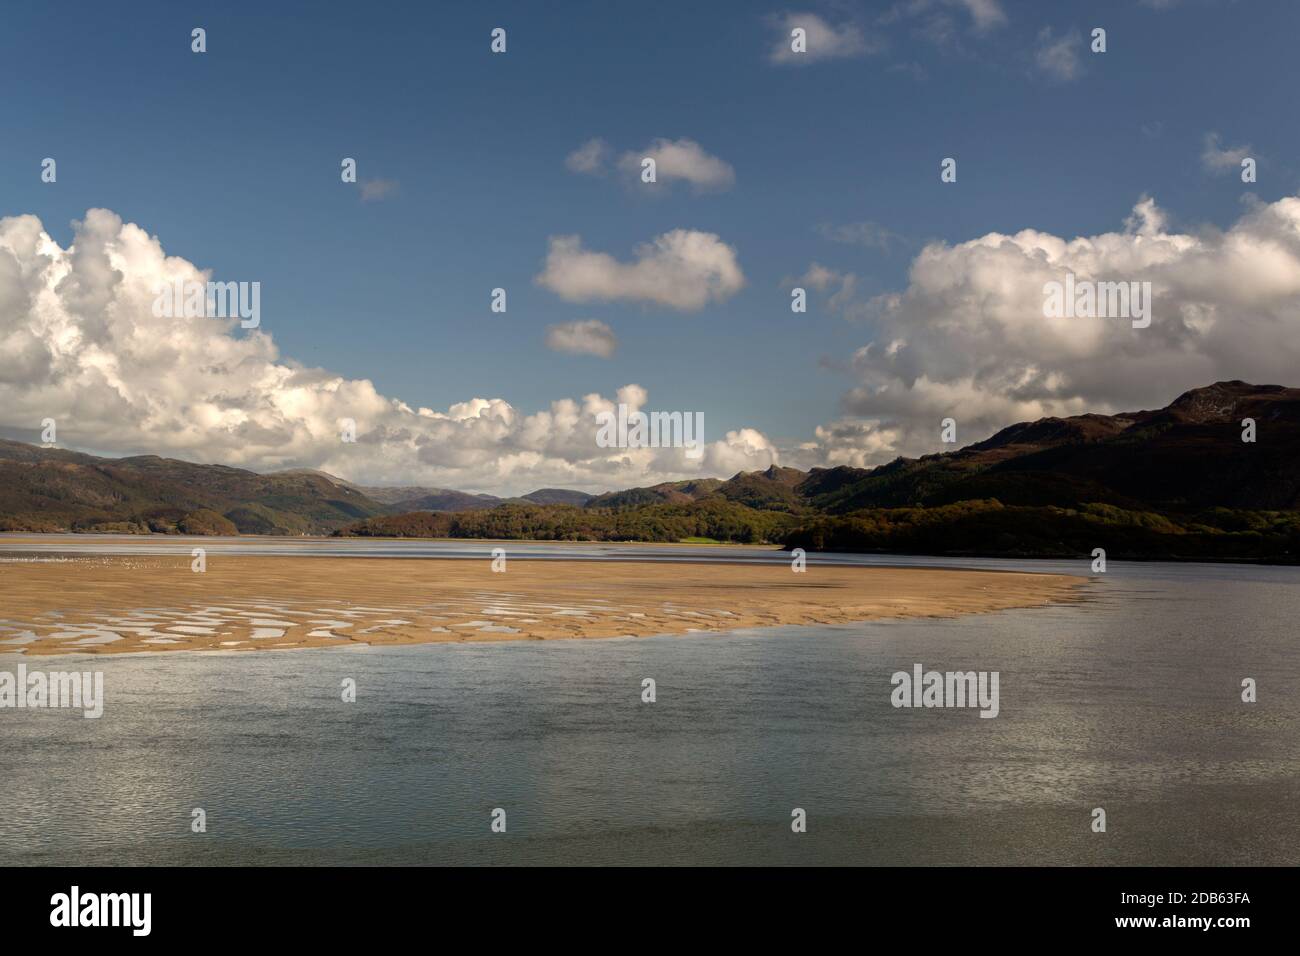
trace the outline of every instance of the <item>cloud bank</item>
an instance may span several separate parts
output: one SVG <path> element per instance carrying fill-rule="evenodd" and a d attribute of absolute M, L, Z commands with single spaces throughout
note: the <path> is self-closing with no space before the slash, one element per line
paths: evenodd
<path fill-rule="evenodd" d="M 1011 422 L 1091 411 L 1112 412 L 1162 406 L 1188 388 L 1232 378 L 1271 383 L 1293 383 L 1300 364 L 1300 198 L 1287 197 L 1270 204 L 1251 202 L 1239 220 L 1226 230 L 1172 231 L 1153 199 L 1141 199 L 1121 231 L 1070 238 L 1027 229 L 1012 235 L 993 233 L 955 245 L 936 243 L 925 247 L 912 264 L 907 289 L 866 302 L 875 325 L 875 339 L 855 352 L 850 366 L 858 382 L 841 400 L 846 417 L 802 450 L 802 459 L 833 454 L 852 457 L 851 447 L 871 451 L 863 460 L 882 461 L 897 453 L 917 454 L 940 450 L 939 423 L 946 416 L 958 420 L 960 444 L 979 440 Z M 1070 271 L 1081 281 L 1151 281 L 1154 307 L 1151 327 L 1137 330 L 1121 319 L 1045 318 L 1043 286 Z"/>
<path fill-rule="evenodd" d="M 1141 199 L 1121 228 L 1098 235 L 1067 237 L 1031 229 L 927 246 L 915 257 L 904 289 L 866 300 L 842 273 L 814 266 L 803 280 L 839 300 L 844 313 L 862 316 L 872 335 L 842 367 L 855 380 L 841 398 L 840 415 L 803 440 L 775 441 L 756 428 L 710 431 L 702 459 L 686 459 L 683 449 L 603 449 L 596 446 L 597 415 L 623 402 L 634 409 L 689 411 L 650 403 L 639 384 L 555 401 L 528 415 L 501 398 L 474 397 L 439 411 L 380 394 L 370 380 L 349 378 L 283 358 L 266 329 L 240 330 L 236 319 L 173 319 L 153 316 L 154 293 L 161 282 L 205 282 L 210 277 L 185 259 L 166 255 L 158 239 L 106 210 L 89 210 L 66 249 L 52 239 L 34 215 L 0 219 L 0 426 L 35 433 L 45 417 L 56 419 L 60 445 L 113 454 L 149 453 L 254 468 L 318 467 L 362 483 L 431 485 L 512 494 L 554 486 L 601 490 L 766 468 L 770 464 L 872 466 L 899 456 L 938 452 L 940 420 L 955 417 L 960 444 L 976 441 L 1013 422 L 1048 416 L 1157 407 L 1189 388 L 1224 379 L 1293 384 L 1300 361 L 1300 197 L 1251 202 L 1228 229 L 1174 230 L 1153 199 Z M 690 309 L 737 290 L 743 281 L 732 249 L 710 234 L 677 230 L 641 248 L 631 264 L 583 250 L 577 238 L 554 240 L 542 281 L 567 296 L 624 299 Z M 1154 298 L 1151 327 L 1135 330 L 1127 320 L 1045 317 L 1043 289 L 1070 272 L 1081 281 L 1150 281 Z M 592 320 L 552 328 L 549 345 L 597 354 L 613 336 Z M 356 420 L 358 442 L 340 442 L 340 421 Z"/>
<path fill-rule="evenodd" d="M 363 483 L 411 483 L 513 494 L 548 485 L 602 490 L 766 467 L 776 459 L 776 449 L 759 432 L 741 428 L 708 442 L 702 459 L 687 459 L 683 449 L 603 449 L 596 446 L 597 414 L 622 403 L 652 411 L 645 389 L 629 384 L 609 398 L 594 394 L 554 400 L 546 409 L 525 415 L 502 398 L 472 398 L 443 410 L 417 407 L 379 393 L 369 380 L 348 378 L 283 358 L 264 329 L 241 333 L 237 320 L 156 318 L 152 306 L 159 283 L 208 281 L 209 275 L 184 259 L 166 255 L 158 239 L 106 209 L 91 209 L 75 227 L 72 245 L 63 249 L 31 215 L 0 219 L 0 426 L 37 432 L 44 418 L 56 420 L 59 445 L 112 454 L 150 453 L 262 470 L 314 466 Z M 663 282 L 682 279 L 690 291 L 671 300 L 684 307 L 740 282 L 731 251 L 711 235 L 684 233 L 663 237 L 636 266 L 615 268 L 598 288 L 618 294 L 628 280 L 639 295 L 660 296 Z M 341 419 L 356 421 L 357 443 L 341 442 Z"/>

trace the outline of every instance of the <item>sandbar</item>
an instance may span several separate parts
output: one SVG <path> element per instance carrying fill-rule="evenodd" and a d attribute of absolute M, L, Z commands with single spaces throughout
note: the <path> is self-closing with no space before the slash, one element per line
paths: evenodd
<path fill-rule="evenodd" d="M 810 565 L 799 574 L 789 564 L 650 562 L 616 560 L 510 559 L 504 572 L 493 572 L 490 559 L 303 557 L 208 554 L 206 571 L 193 572 L 189 555 L 87 556 L 61 560 L 0 560 L 0 651 L 35 655 L 161 651 L 251 651 L 333 646 L 569 639 L 698 634 L 758 626 L 836 624 L 906 617 L 949 617 L 1077 600 L 1086 578 L 1061 574 L 943 569 Z"/>

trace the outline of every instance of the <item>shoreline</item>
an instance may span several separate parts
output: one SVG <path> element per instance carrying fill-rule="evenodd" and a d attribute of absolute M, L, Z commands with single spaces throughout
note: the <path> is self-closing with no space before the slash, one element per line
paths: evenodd
<path fill-rule="evenodd" d="M 526 546 L 627 549 L 638 548 L 704 548 L 722 551 L 763 551 L 775 554 L 792 554 L 779 544 L 764 543 L 620 540 L 573 540 L 518 538 L 485 538 L 336 535 L 269 535 L 247 534 L 232 535 L 136 534 L 116 532 L 62 531 L 53 532 L 0 531 L 0 560 L 6 556 L 6 545 L 13 544 L 18 548 L 13 554 L 57 554 L 57 550 L 50 546 L 58 539 L 71 539 L 80 541 L 111 540 L 116 544 L 155 547 L 172 542 L 179 552 L 180 545 L 245 543 L 253 547 L 305 545 L 323 542 L 364 542 L 376 547 L 405 543 L 417 548 L 421 543 L 472 546 Z M 959 562 L 973 560 L 992 560 L 1043 563 L 1070 561 L 1090 562 L 1089 554 L 980 551 L 967 552 L 899 551 L 807 551 L 808 556 L 889 559 L 927 558 Z M 1190 557 L 1166 554 L 1128 554 L 1117 552 L 1109 556 L 1110 560 L 1137 563 L 1161 563 L 1210 566 L 1291 567 L 1300 565 L 1300 558 L 1284 560 L 1261 557 Z M 314 558 L 348 556 L 311 553 Z M 517 559 L 528 560 L 526 553 L 518 553 Z"/>
<path fill-rule="evenodd" d="M 684 547 L 756 548 L 777 551 L 784 551 L 781 545 L 769 543 L 745 543 L 726 541 L 677 541 L 665 542 L 641 540 L 587 540 L 512 538 L 445 537 L 310 534 L 292 535 L 248 534 L 223 535 L 105 532 L 68 530 L 40 532 L 30 531 L 0 531 L 0 541 L 29 539 L 33 542 L 61 537 L 95 539 L 117 538 L 126 541 L 231 541 L 236 540 L 266 542 L 289 541 L 364 541 L 389 542 L 393 541 L 430 542 L 477 542 L 497 544 L 517 544 L 526 543 L 581 546 L 607 545 Z"/>
<path fill-rule="evenodd" d="M 196 573 L 185 555 L 110 555 L 0 563 L 0 653 L 16 652 L 25 657 L 163 651 L 239 651 L 371 645 L 636 637 L 716 632 L 748 627 L 855 623 L 883 619 L 960 616 L 1078 600 L 1086 577 L 1036 572 L 815 565 L 797 574 L 787 564 L 703 563 L 621 560 L 508 560 L 505 572 L 493 572 L 491 559 L 338 557 L 325 563 L 306 556 L 208 554 L 206 572 Z"/>

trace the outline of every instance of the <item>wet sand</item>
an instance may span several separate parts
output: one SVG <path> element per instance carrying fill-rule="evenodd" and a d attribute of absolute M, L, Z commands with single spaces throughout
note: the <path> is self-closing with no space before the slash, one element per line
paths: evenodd
<path fill-rule="evenodd" d="M 490 561 L 209 555 L 203 573 L 192 572 L 189 556 L 99 556 L 56 560 L 0 559 L 0 652 L 18 651 L 30 655 L 187 650 L 265 650 L 357 644 L 383 645 L 462 641 L 534 640 L 675 634 L 790 624 L 838 624 L 879 619 L 924 616 L 947 617 L 1074 600 L 1085 578 L 1056 574 L 904 568 L 810 566 L 801 574 L 784 565 L 607 561 L 509 560 L 505 572 L 492 572 Z"/>

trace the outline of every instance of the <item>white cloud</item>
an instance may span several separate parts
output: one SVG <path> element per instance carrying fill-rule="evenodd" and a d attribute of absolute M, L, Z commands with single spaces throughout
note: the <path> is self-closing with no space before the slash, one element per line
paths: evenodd
<path fill-rule="evenodd" d="M 612 356 L 617 346 L 617 341 L 613 330 L 606 324 L 598 320 L 582 320 L 548 326 L 546 340 L 547 347 L 555 351 L 577 354 L 588 354 L 608 358 Z"/>
<path fill-rule="evenodd" d="M 780 457 L 776 446 L 758 431 L 749 427 L 727 432 L 722 440 L 711 443 L 705 449 L 703 466 L 705 471 L 728 478 L 740 471 L 762 470 L 779 463 Z"/>
<path fill-rule="evenodd" d="M 1203 166 L 1207 171 L 1218 174 L 1240 169 L 1242 161 L 1251 155 L 1252 151 L 1250 145 L 1223 148 L 1220 135 L 1216 132 L 1210 132 L 1205 135 L 1203 151 L 1201 157 Z"/>
<path fill-rule="evenodd" d="M 875 466 L 896 456 L 896 448 L 903 435 L 899 428 L 881 424 L 880 420 L 868 421 L 844 419 L 816 427 L 815 434 L 816 441 L 803 444 L 791 457 L 793 462 L 806 458 L 805 468 L 815 465 L 825 467 L 846 466 L 860 468 Z"/>
<path fill-rule="evenodd" d="M 599 491 L 764 468 L 770 464 L 870 466 L 902 455 L 939 451 L 939 421 L 954 416 L 963 445 L 1009 424 L 1046 416 L 1158 407 L 1189 388 L 1225 379 L 1291 384 L 1300 365 L 1300 197 L 1287 197 L 1270 204 L 1252 202 L 1228 230 L 1174 231 L 1152 199 L 1139 201 L 1121 231 L 1065 238 L 1032 229 L 926 246 L 912 262 L 906 289 L 872 299 L 874 339 L 854 353 L 850 366 L 857 383 L 842 397 L 840 418 L 823 425 L 805 442 L 777 443 L 753 428 L 736 428 L 709 442 L 701 459 L 686 458 L 684 449 L 603 449 L 595 446 L 596 414 L 621 402 L 646 410 L 689 411 L 650 403 L 645 389 L 629 383 L 611 397 L 561 398 L 528 415 L 500 397 L 474 397 L 439 411 L 383 395 L 370 383 L 283 359 L 265 329 L 241 333 L 235 320 L 158 318 L 151 313 L 157 282 L 210 278 L 185 259 L 166 256 L 158 240 L 106 210 L 89 210 L 68 248 L 59 247 L 33 215 L 0 219 L 0 426 L 33 432 L 46 416 L 57 420 L 60 444 L 114 454 L 153 453 L 260 469 L 315 466 L 363 483 L 421 484 L 512 494 L 552 485 Z M 636 263 L 624 264 L 561 241 L 553 280 L 570 291 L 694 308 L 743 281 L 730 250 L 716 236 L 678 231 L 643 249 Z M 1083 280 L 1152 282 L 1153 322 L 1145 329 L 1106 319 L 1048 319 L 1043 315 L 1043 286 L 1068 272 Z M 842 291 L 847 274 L 815 265 L 803 279 L 827 293 Z M 358 443 L 339 442 L 341 418 L 357 421 Z M 673 284 L 693 287 L 691 294 L 675 298 L 662 291 Z"/>
<path fill-rule="evenodd" d="M 75 228 L 72 246 L 63 249 L 34 215 L 0 218 L 0 426 L 33 435 L 44 417 L 56 419 L 60 445 L 111 454 L 149 453 L 263 470 L 313 466 L 365 484 L 419 484 L 512 494 L 550 485 L 599 491 L 716 474 L 720 468 L 767 467 L 777 453 L 760 433 L 744 428 L 707 444 L 702 459 L 686 458 L 685 449 L 607 449 L 596 446 L 597 413 L 624 401 L 636 408 L 647 405 L 646 390 L 629 384 L 610 399 L 595 393 L 552 401 L 545 409 L 526 415 L 502 398 L 475 397 L 438 412 L 380 394 L 370 380 L 349 378 L 282 358 L 266 329 L 273 321 L 264 312 L 262 328 L 241 334 L 237 319 L 176 319 L 154 316 L 152 307 L 160 282 L 206 282 L 211 276 L 182 258 L 166 255 L 159 240 L 107 210 L 92 208 Z M 706 296 L 739 281 L 738 271 L 712 269 L 706 260 L 735 263 L 715 236 L 671 233 L 650 259 Z M 340 442 L 340 419 L 356 420 L 358 442 Z"/>
<path fill-rule="evenodd" d="M 980 32 L 989 30 L 1005 23 L 1007 18 L 998 1 L 999 0 L 954 0 L 957 4 L 965 8 L 972 18 L 975 29 Z"/>
<path fill-rule="evenodd" d="M 798 281 L 807 287 L 823 292 L 833 286 L 841 286 L 847 277 L 843 274 L 817 263 L 813 262 Z"/>
<path fill-rule="evenodd" d="M 1075 79 L 1081 72 L 1079 49 L 1081 42 L 1081 35 L 1077 29 L 1072 29 L 1067 35 L 1055 37 L 1050 27 L 1044 27 L 1039 33 L 1034 57 L 1036 65 L 1041 72 L 1054 79 L 1063 82 Z"/>
<path fill-rule="evenodd" d="M 735 173 L 729 163 L 707 153 L 696 141 L 684 138 L 673 141 L 658 137 L 642 151 L 628 151 L 620 158 L 619 165 L 624 172 L 639 179 L 644 158 L 652 158 L 655 162 L 657 183 L 663 184 L 678 180 L 689 182 L 697 191 L 729 189 L 735 183 Z"/>
<path fill-rule="evenodd" d="M 379 179 L 362 180 L 360 184 L 360 197 L 363 202 L 380 201 L 396 194 L 400 184 L 395 180 Z"/>
<path fill-rule="evenodd" d="M 1150 198 L 1137 203 L 1122 232 L 1067 238 L 1027 229 L 1012 235 L 993 233 L 956 245 L 930 244 L 914 259 L 905 291 L 875 298 L 877 337 L 854 355 L 852 366 L 859 383 L 841 401 L 847 418 L 788 458 L 788 464 L 851 457 L 853 446 L 869 450 L 862 460 L 879 463 L 898 455 L 939 451 L 939 421 L 956 418 L 962 444 L 978 440 L 1011 423 L 1047 416 L 1160 407 L 1187 389 L 1226 379 L 1291 384 L 1300 365 L 1300 197 L 1287 197 L 1271 204 L 1254 203 L 1227 231 L 1170 232 L 1166 217 Z M 1148 329 L 1134 329 L 1127 320 L 1044 318 L 1044 283 L 1061 280 L 1066 272 L 1094 281 L 1151 281 L 1154 319 Z"/>
<path fill-rule="evenodd" d="M 829 293 L 826 303 L 830 310 L 840 314 L 847 318 L 860 318 L 867 314 L 866 306 L 857 298 L 859 276 L 853 273 L 838 272 L 813 261 L 802 276 L 794 280 L 785 280 L 786 287 L 801 286 L 823 295 Z"/>
<path fill-rule="evenodd" d="M 877 52 L 880 48 L 879 44 L 867 36 L 858 25 L 848 22 L 832 25 L 818 15 L 811 13 L 791 13 L 769 19 L 778 32 L 769 55 L 770 61 L 777 64 L 800 65 L 822 60 L 852 57 Z M 806 36 L 806 51 L 798 54 L 792 50 L 792 30 L 802 27 Z"/>
<path fill-rule="evenodd" d="M 1007 18 L 999 0 L 899 0 L 876 20 L 879 25 L 891 25 L 910 20 L 919 22 L 916 32 L 923 38 L 941 48 L 957 51 L 962 49 L 958 36 L 958 25 L 947 9 L 962 9 L 970 16 L 972 33 L 983 35 L 1006 23 Z"/>
<path fill-rule="evenodd" d="M 637 246 L 635 262 L 623 263 L 607 254 L 584 250 L 580 236 L 552 236 L 544 270 L 535 280 L 569 302 L 636 302 L 659 305 L 683 311 L 697 311 L 711 302 L 725 300 L 741 289 L 745 280 L 734 249 L 712 233 L 679 229 L 658 236 L 653 242 Z"/>
<path fill-rule="evenodd" d="M 610 151 L 609 145 L 602 139 L 594 138 L 589 140 L 566 157 L 565 164 L 569 170 L 578 173 L 591 174 L 600 172 L 603 168 Z"/>
<path fill-rule="evenodd" d="M 822 237 L 835 242 L 850 244 L 887 251 L 900 237 L 885 227 L 870 221 L 864 221 L 840 225 L 824 223 L 818 225 L 817 230 Z"/>

